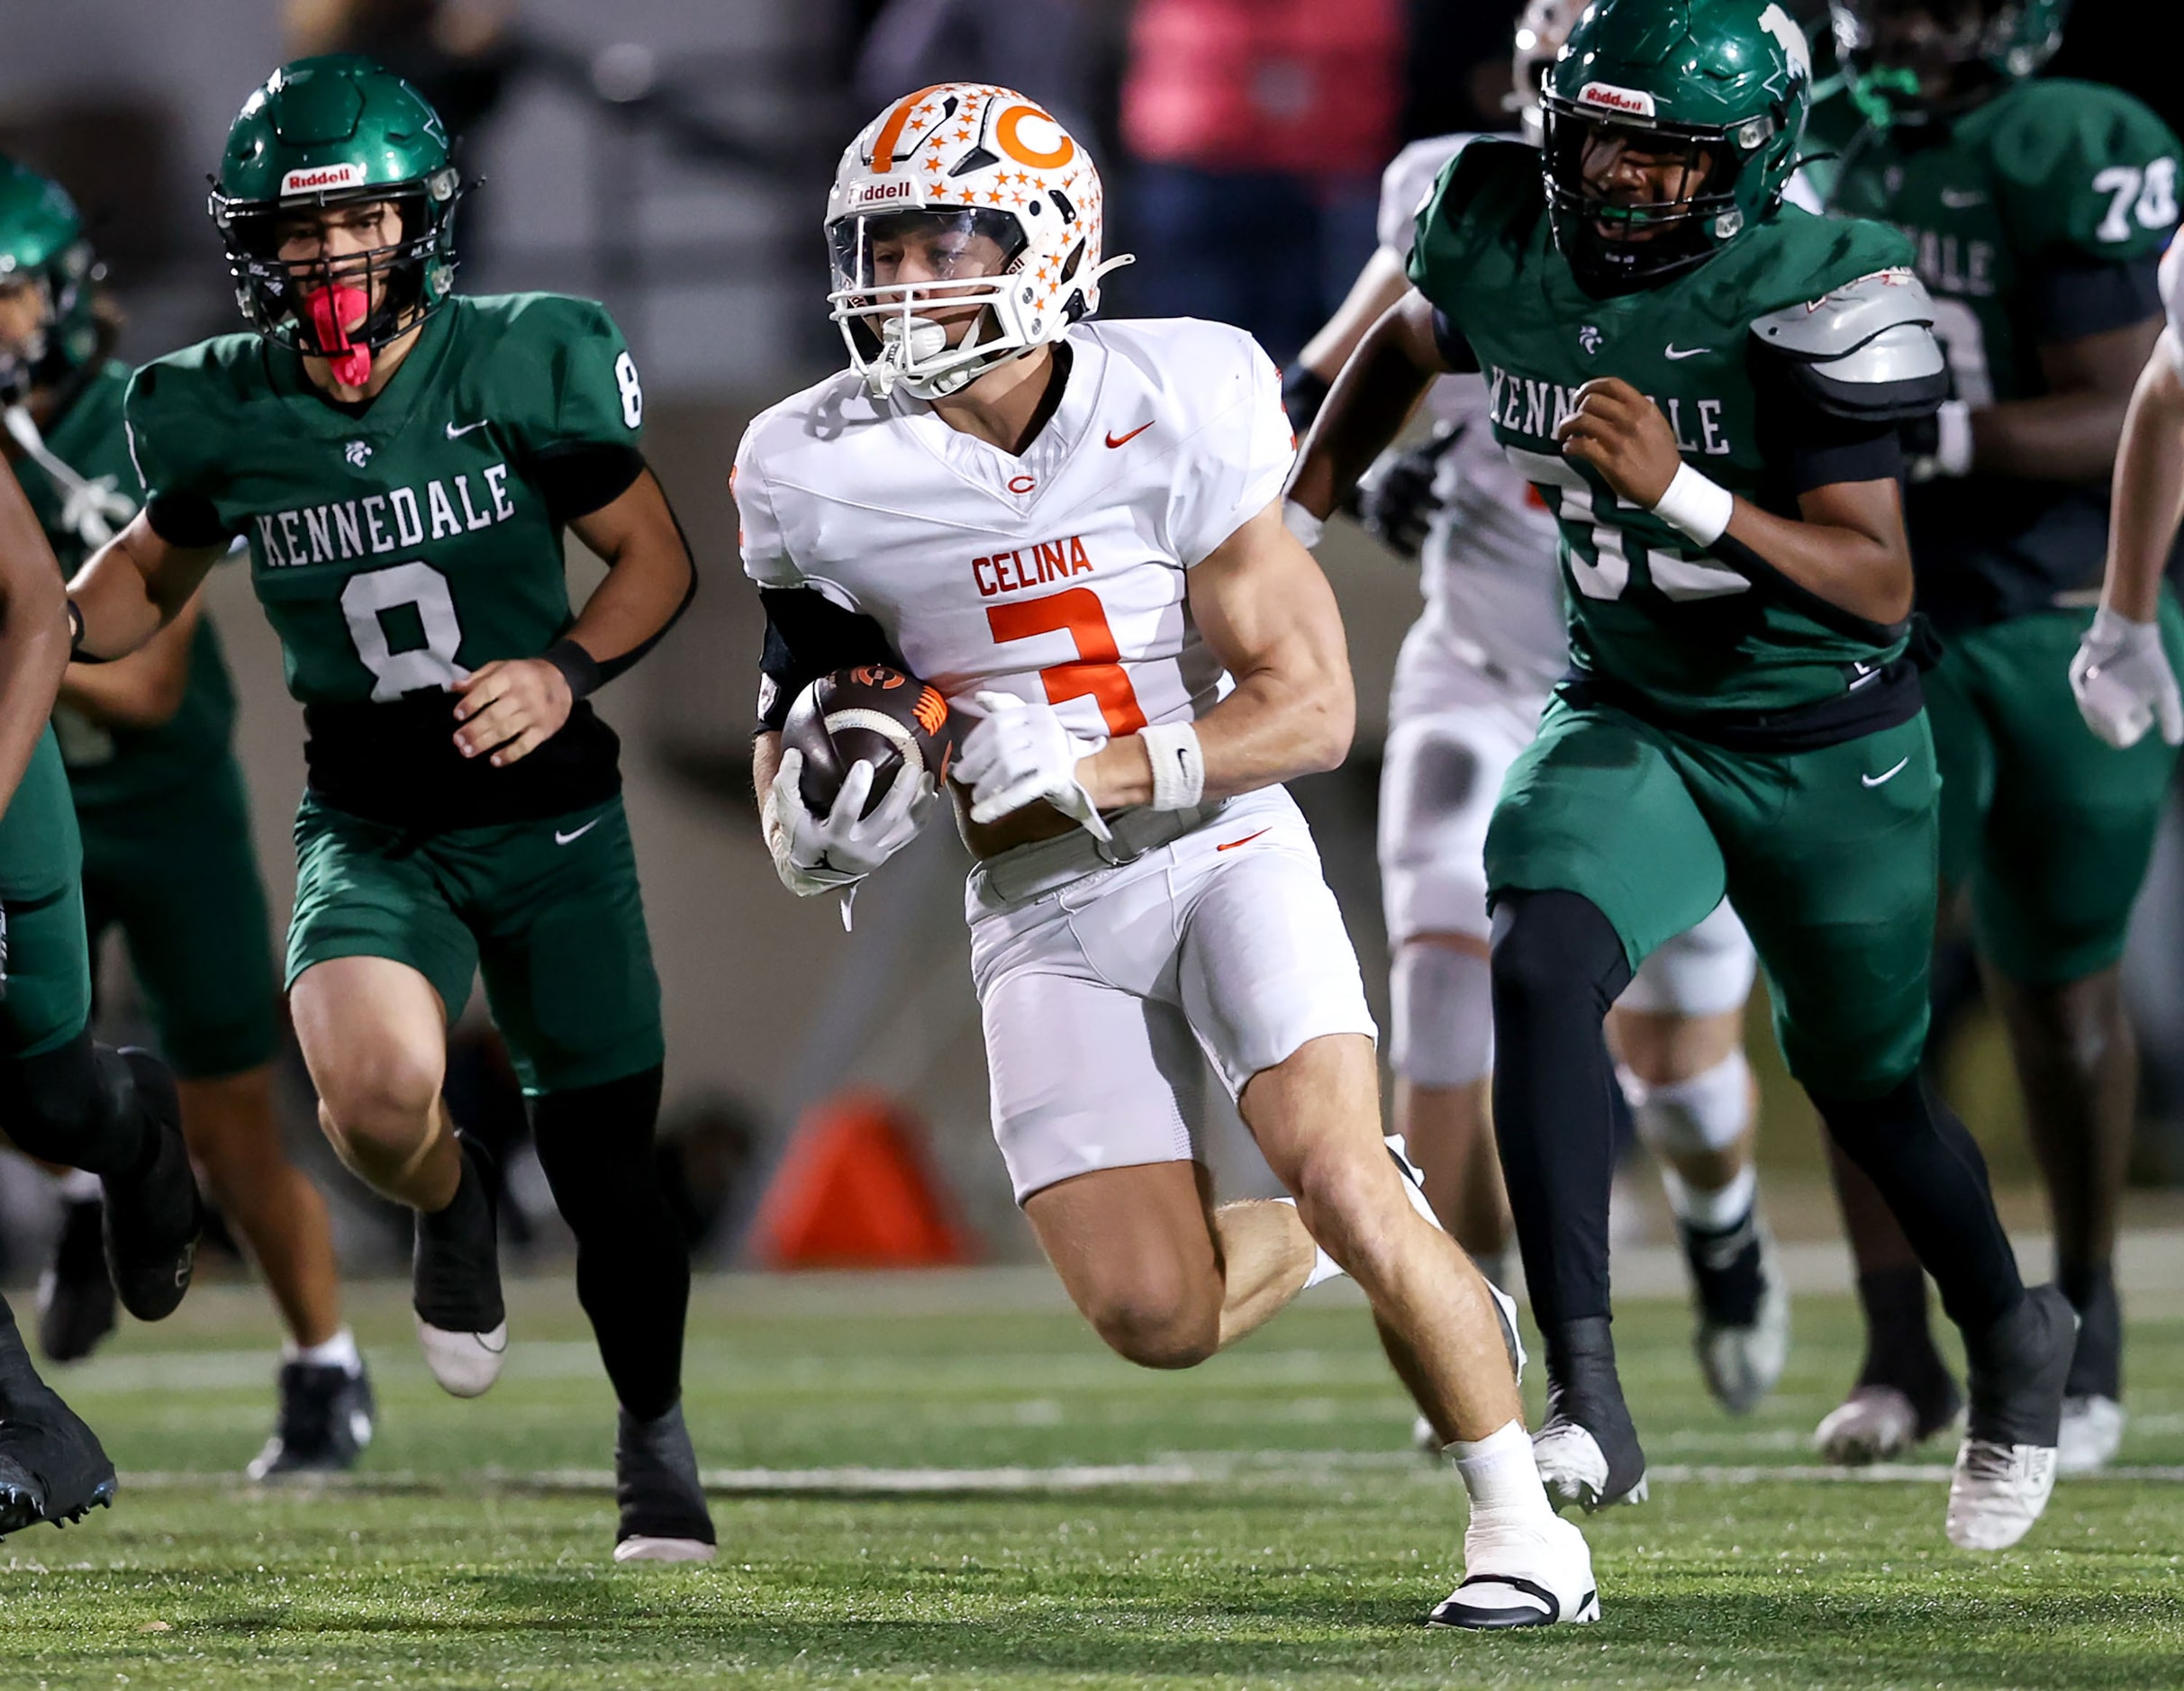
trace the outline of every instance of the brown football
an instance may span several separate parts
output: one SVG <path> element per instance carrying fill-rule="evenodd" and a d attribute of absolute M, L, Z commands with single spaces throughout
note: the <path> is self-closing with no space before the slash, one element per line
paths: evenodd
<path fill-rule="evenodd" d="M 863 812 L 868 815 L 883 800 L 903 764 L 912 761 L 938 782 L 944 777 L 949 756 L 947 701 L 938 690 L 898 669 L 882 665 L 865 665 L 837 671 L 812 683 L 794 700 L 783 728 L 783 746 L 803 754 L 799 790 L 807 808 L 815 815 L 827 816 L 852 765 L 860 759 L 872 763 L 875 779 Z"/>

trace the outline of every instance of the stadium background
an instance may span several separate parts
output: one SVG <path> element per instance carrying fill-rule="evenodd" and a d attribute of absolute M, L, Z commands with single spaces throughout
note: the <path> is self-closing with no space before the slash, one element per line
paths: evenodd
<path fill-rule="evenodd" d="M 800 904 L 779 890 L 754 823 L 747 757 L 759 619 L 738 565 L 725 470 L 750 412 L 837 366 L 818 220 L 836 151 L 862 119 L 894 93 L 957 74 L 1013 83 L 1090 135 L 1110 184 L 1110 249 L 1139 257 L 1110 286 L 1111 314 L 1183 310 L 1241 318 L 1283 359 L 1367 253 L 1377 168 L 1405 138 L 1498 124 L 1514 0 L 645 0 L 602 8 L 581 0 L 9 0 L 0 14 L 0 147 L 62 178 L 82 203 L 131 323 L 121 353 L 140 359 L 238 326 L 203 192 L 235 107 L 271 66 L 303 50 L 360 41 L 422 81 L 465 138 L 458 156 L 481 189 L 463 213 L 466 289 L 548 288 L 603 298 L 627 330 L 647 384 L 648 450 L 694 545 L 703 581 L 698 603 L 660 652 L 603 700 L 625 744 L 624 771 L 666 1001 L 671 1155 L 711 1261 L 735 1261 L 754 1204 L 801 1114 L 846 1086 L 877 1086 L 907 1107 L 980 1257 L 1010 1261 L 1032 1254 L 987 1135 L 984 1074 L 960 914 L 961 846 L 940 826 L 874 882 L 846 936 L 829 900 Z M 1338 773 L 1299 784 L 1380 1003 L 1386 962 L 1372 846 L 1380 740 L 1394 649 L 1417 609 L 1416 577 L 1341 524 L 1322 553 L 1347 616 L 1362 713 L 1356 753 Z M 2138 917 L 2127 972 L 2145 1063 L 2134 1218 L 2184 1216 L 2184 823 L 2173 813 Z M 262 864 L 278 917 L 294 886 L 288 822 L 302 775 L 300 721 L 243 571 L 225 568 L 210 592 L 241 695 L 240 737 Z M 1975 1004 L 1958 1021 L 1945 1074 L 2023 1221 L 2038 1216 L 2000 1038 Z M 1754 1025 L 1768 1096 L 1761 1147 L 1779 1227 L 1793 1237 L 1832 1232 L 1815 1127 Z M 406 1231 L 330 1162 L 291 1059 L 287 1131 L 334 1198 L 344 1259 L 359 1271 L 406 1261 Z M 2056 73 L 2117 81 L 2179 121 L 2178 92 L 2131 43 L 2131 0 L 2080 0 Z M 0 1171 L 0 1270 L 22 1280 L 43 1260 L 50 1194 L 12 1157 Z M 1215 122 L 1189 99 L 1208 48 L 1192 25 L 1246 17 L 1249 109 Z M 520 1120 L 475 1002 L 451 1087 L 463 1118 L 512 1133 Z M 561 1240 L 534 1164 L 516 1160 L 517 1241 L 549 1256 Z M 1230 1193 L 1264 1189 L 1267 1177 L 1233 1122 L 1218 1139 L 1217 1164 Z M 118 955 L 107 957 L 105 1016 L 126 1026 L 131 1000 Z M 1651 1180 L 1631 1183 L 1630 1226 L 1648 1228 Z"/>

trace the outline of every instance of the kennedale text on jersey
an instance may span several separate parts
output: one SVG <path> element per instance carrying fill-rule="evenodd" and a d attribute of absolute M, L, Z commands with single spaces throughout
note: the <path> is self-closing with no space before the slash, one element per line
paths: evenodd
<path fill-rule="evenodd" d="M 508 467 L 504 461 L 485 467 L 478 476 L 484 486 L 475 495 L 467 472 L 429 481 L 421 492 L 410 485 L 342 502 L 256 515 L 258 548 L 267 567 L 293 567 L 379 555 L 490 527 L 517 515 L 507 492 Z"/>
<path fill-rule="evenodd" d="M 1557 427 L 1574 407 L 1575 391 L 1550 381 L 1527 378 L 1494 366 L 1489 373 L 1489 401 L 1491 421 L 1501 430 L 1551 443 Z M 1702 397 L 1694 401 L 1697 439 L 1687 435 L 1684 399 L 1673 397 L 1655 403 L 1666 413 L 1680 452 L 1707 456 L 1728 456 L 1734 448 L 1721 429 L 1722 400 Z"/>
<path fill-rule="evenodd" d="M 1027 547 L 974 558 L 971 563 L 979 596 L 985 597 L 1036 587 L 1061 579 L 1094 571 L 1082 538 L 1074 536 L 1053 542 L 1038 542 Z"/>

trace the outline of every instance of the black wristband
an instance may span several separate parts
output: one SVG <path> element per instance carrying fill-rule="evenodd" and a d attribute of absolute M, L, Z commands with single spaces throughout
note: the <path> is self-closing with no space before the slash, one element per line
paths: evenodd
<path fill-rule="evenodd" d="M 565 638 L 550 647 L 542 656 L 561 672 L 570 689 L 573 700 L 583 700 L 597 690 L 604 679 L 600 664 L 579 643 Z"/>
<path fill-rule="evenodd" d="M 85 627 L 82 610 L 72 596 L 65 601 L 70 635 L 70 662 L 87 664 L 103 664 L 112 660 L 86 653 L 81 648 L 85 635 Z"/>
<path fill-rule="evenodd" d="M 1282 382 L 1282 401 L 1293 431 L 1300 438 L 1308 432 L 1331 388 L 1331 382 L 1300 364 L 1296 364 L 1284 374 Z"/>

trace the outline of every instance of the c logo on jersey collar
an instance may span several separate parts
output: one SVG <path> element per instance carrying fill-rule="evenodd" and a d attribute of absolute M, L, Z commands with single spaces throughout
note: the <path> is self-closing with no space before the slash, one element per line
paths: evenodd
<path fill-rule="evenodd" d="M 1037 483 L 1035 478 L 1028 475 L 1019 475 L 1010 478 L 1006 484 L 1009 491 L 1019 495 L 1028 494 L 1036 490 Z"/>

